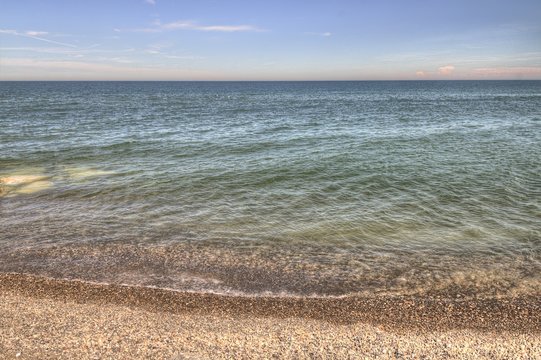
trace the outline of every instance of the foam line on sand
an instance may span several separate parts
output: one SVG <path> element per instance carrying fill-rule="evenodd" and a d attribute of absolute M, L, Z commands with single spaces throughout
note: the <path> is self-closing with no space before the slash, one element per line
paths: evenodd
<path fill-rule="evenodd" d="M 396 358 L 412 356 L 475 358 L 539 358 L 541 354 L 541 299 L 535 298 L 456 300 L 404 297 L 368 298 L 349 297 L 339 298 L 297 298 L 249 297 L 177 292 L 150 288 L 95 284 L 78 281 L 57 280 L 23 274 L 0 274 L 0 353 L 8 357 L 49 358 L 77 356 L 89 357 L 172 358 L 266 358 L 276 355 L 282 358 L 311 358 L 315 357 L 356 358 L 362 356 L 386 358 Z"/>

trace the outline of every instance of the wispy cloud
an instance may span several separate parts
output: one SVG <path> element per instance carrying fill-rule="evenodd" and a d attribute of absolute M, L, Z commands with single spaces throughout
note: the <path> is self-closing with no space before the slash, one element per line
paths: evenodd
<path fill-rule="evenodd" d="M 5 66 L 10 66 L 38 68 L 52 69 L 69 70 L 102 70 L 114 68 L 110 65 L 82 62 L 70 61 L 44 60 L 40 60 L 24 58 L 5 58 L 0 60 L 0 63 Z"/>
<path fill-rule="evenodd" d="M 163 32 L 163 29 L 156 27 L 154 28 L 138 28 L 126 29 L 114 28 L 113 31 L 121 33 L 126 33 L 126 32 L 130 33 L 134 32 L 139 33 L 158 33 Z"/>
<path fill-rule="evenodd" d="M 135 62 L 134 60 L 118 57 L 101 57 L 96 60 L 110 63 L 129 64 L 131 64 Z"/>
<path fill-rule="evenodd" d="M 158 20 L 153 23 L 154 27 L 133 29 L 121 29 L 115 28 L 114 31 L 119 32 L 135 32 L 156 33 L 165 31 L 180 30 L 191 30 L 209 32 L 261 32 L 266 30 L 264 30 L 252 25 L 203 25 L 194 21 L 186 20 L 181 20 L 163 24 Z"/>
<path fill-rule="evenodd" d="M 26 31 L 25 34 L 29 36 L 41 36 L 49 34 L 47 33 L 49 32 L 39 31 Z"/>
<path fill-rule="evenodd" d="M 477 68 L 472 71 L 472 75 L 481 77 L 498 78 L 512 78 L 535 77 L 541 77 L 541 67 L 498 67 L 494 68 Z"/>
<path fill-rule="evenodd" d="M 7 34 L 11 35 L 24 37 L 29 38 L 58 45 L 68 47 L 77 48 L 77 46 L 73 44 L 65 43 L 52 40 L 42 37 L 42 35 L 48 34 L 48 32 L 40 31 L 33 31 L 19 32 L 15 30 L 7 29 L 0 29 L 0 34 Z"/>
<path fill-rule="evenodd" d="M 144 2 L 151 5 L 155 5 L 156 3 L 156 1 L 154 0 L 144 0 Z"/>
<path fill-rule="evenodd" d="M 155 43 L 148 46 L 144 53 L 159 56 L 167 59 L 188 60 L 195 60 L 204 59 L 204 57 L 192 55 L 184 55 L 186 54 L 181 55 L 172 53 L 164 50 L 175 46 L 171 43 L 163 42 L 158 42 L 160 43 Z"/>
<path fill-rule="evenodd" d="M 250 25 L 214 25 L 212 26 L 194 26 L 193 29 L 196 30 L 205 31 L 228 32 L 257 32 L 262 30 Z"/>
<path fill-rule="evenodd" d="M 1 47 L 0 51 L 28 52 L 33 52 L 51 54 L 71 55 L 73 56 L 83 54 L 87 55 L 91 54 L 114 53 L 128 53 L 136 51 L 134 48 L 116 49 L 100 49 L 96 47 L 100 44 L 95 44 L 89 47 L 81 48 L 49 47 Z"/>
<path fill-rule="evenodd" d="M 193 21 L 182 20 L 178 21 L 164 24 L 157 24 L 161 29 L 168 30 L 183 29 L 203 31 L 228 32 L 252 32 L 263 31 L 255 26 L 249 25 L 201 25 Z"/>
<path fill-rule="evenodd" d="M 323 33 L 315 32 L 305 32 L 305 34 L 310 35 L 325 37 L 329 37 L 333 34 L 330 32 L 321 32 Z"/>
<path fill-rule="evenodd" d="M 164 52 L 157 50 L 148 49 L 144 51 L 146 52 L 144 53 L 157 56 L 163 57 L 161 58 L 180 60 L 198 60 L 205 59 L 205 57 L 190 55 L 180 55 L 172 54 Z"/>
<path fill-rule="evenodd" d="M 163 59 L 178 60 L 198 60 L 205 59 L 205 57 L 189 54 L 182 54 L 167 52 L 163 50 L 172 46 L 165 43 L 158 43 L 150 45 L 147 49 L 138 50 L 133 48 L 117 49 L 102 49 L 96 48 L 98 44 L 84 48 L 77 48 L 77 49 L 58 47 L 0 47 L 0 51 L 16 53 L 21 53 L 34 52 L 38 53 L 55 55 L 65 58 L 57 61 L 69 61 L 64 59 L 84 58 L 93 61 L 126 64 L 136 63 L 135 59 L 143 59 L 140 55 L 149 55 Z"/>
<path fill-rule="evenodd" d="M 215 78 L 219 78 L 221 74 L 211 73 L 206 71 L 193 69 L 184 69 L 160 67 L 154 67 L 134 66 L 127 63 L 123 63 L 122 59 L 117 59 L 116 64 L 78 61 L 73 61 L 41 60 L 25 58 L 8 58 L 2 57 L 0 60 L 0 67 L 9 68 L 11 71 L 5 71 L 0 73 L 0 80 L 29 79 L 40 79 L 45 80 L 56 79 L 105 80 L 131 80 L 135 79 L 144 80 L 169 80 L 173 79 L 180 80 L 203 80 Z"/>
<path fill-rule="evenodd" d="M 200 60 L 205 59 L 205 57 L 188 55 L 173 55 L 163 54 L 164 57 L 169 59 L 188 60 Z"/>

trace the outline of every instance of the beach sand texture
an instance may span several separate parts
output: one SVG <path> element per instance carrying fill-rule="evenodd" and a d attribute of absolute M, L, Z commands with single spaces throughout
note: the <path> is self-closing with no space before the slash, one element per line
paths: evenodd
<path fill-rule="evenodd" d="M 3 274 L 0 278 L 0 352 L 2 358 L 41 359 L 51 358 L 112 359 L 153 358 L 159 359 L 282 358 L 300 359 L 305 358 L 348 359 L 368 358 L 395 359 L 407 358 L 512 359 L 541 359 L 541 299 L 446 300 L 440 299 L 387 298 L 365 299 L 344 298 L 338 299 L 240 297 L 179 293 L 163 290 L 46 279 L 29 275 Z"/>

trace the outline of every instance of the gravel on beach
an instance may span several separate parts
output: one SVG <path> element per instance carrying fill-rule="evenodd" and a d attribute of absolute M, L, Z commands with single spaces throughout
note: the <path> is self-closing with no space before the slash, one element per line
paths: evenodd
<path fill-rule="evenodd" d="M 365 358 L 398 359 L 440 358 L 541 359 L 541 316 L 539 299 L 501 299 L 446 302 L 436 299 L 417 301 L 413 299 L 372 299 L 256 298 L 180 293 L 164 290 L 57 280 L 17 274 L 0 274 L 0 357 L 4 359 L 45 359 L 49 358 L 116 359 L 150 358 L 157 359 L 251 359 L 284 358 L 361 359 Z"/>

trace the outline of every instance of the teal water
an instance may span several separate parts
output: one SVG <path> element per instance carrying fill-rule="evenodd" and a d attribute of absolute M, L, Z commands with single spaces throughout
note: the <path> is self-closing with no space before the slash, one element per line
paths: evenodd
<path fill-rule="evenodd" d="M 513 296 L 519 294 L 541 294 L 541 81 L 411 81 L 399 82 L 0 82 L 0 270 L 39 274 L 54 277 L 234 294 L 312 295 L 446 294 L 450 296 Z"/>

